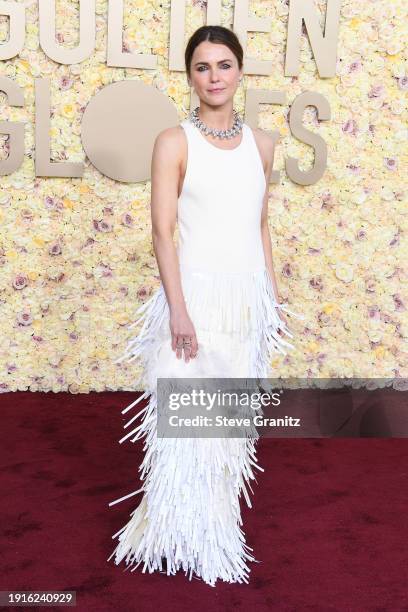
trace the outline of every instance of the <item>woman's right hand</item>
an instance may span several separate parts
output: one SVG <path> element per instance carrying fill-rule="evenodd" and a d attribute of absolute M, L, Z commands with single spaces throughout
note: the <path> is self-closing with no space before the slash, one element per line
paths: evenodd
<path fill-rule="evenodd" d="M 180 310 L 170 310 L 170 325 L 172 349 L 176 351 L 177 358 L 181 359 L 184 350 L 184 357 L 187 364 L 190 359 L 196 357 L 198 349 L 198 344 L 195 329 L 186 309 L 185 308 Z"/>

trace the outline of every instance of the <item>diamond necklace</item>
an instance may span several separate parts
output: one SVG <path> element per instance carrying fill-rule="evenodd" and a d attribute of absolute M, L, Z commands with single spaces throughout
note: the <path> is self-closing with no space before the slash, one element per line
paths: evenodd
<path fill-rule="evenodd" d="M 234 118 L 234 122 L 232 128 L 225 130 L 221 130 L 209 127 L 200 119 L 198 115 L 199 107 L 197 106 L 189 115 L 189 120 L 202 132 L 207 135 L 211 135 L 218 138 L 225 139 L 229 139 L 240 133 L 242 130 L 242 125 L 243 123 L 236 110 L 233 109 Z"/>

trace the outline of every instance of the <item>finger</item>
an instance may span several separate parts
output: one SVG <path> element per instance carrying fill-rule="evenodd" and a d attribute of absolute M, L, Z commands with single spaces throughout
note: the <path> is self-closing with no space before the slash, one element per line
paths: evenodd
<path fill-rule="evenodd" d="M 177 345 L 182 343 L 182 340 L 180 340 L 180 337 L 175 331 L 171 332 L 172 336 L 172 343 L 171 341 L 172 348 L 175 352 L 177 348 Z"/>
<path fill-rule="evenodd" d="M 195 358 L 197 354 L 198 350 L 198 343 L 196 335 L 195 334 L 192 338 L 191 353 L 191 358 Z"/>
<path fill-rule="evenodd" d="M 188 363 L 191 357 L 191 347 L 187 345 L 187 346 L 184 347 L 184 356 L 186 363 Z"/>
<path fill-rule="evenodd" d="M 191 337 L 189 336 L 185 336 L 183 340 L 185 344 L 184 345 L 183 350 L 184 348 L 184 358 L 187 363 L 189 362 L 191 353 Z"/>
<path fill-rule="evenodd" d="M 172 338 L 172 350 L 174 350 L 177 357 L 179 354 L 181 349 L 178 348 L 178 344 L 181 344 L 181 342 L 177 334 L 174 334 Z"/>
<path fill-rule="evenodd" d="M 179 335 L 177 335 L 176 338 L 176 356 L 179 360 L 182 356 L 182 352 L 183 348 L 182 343 L 183 345 L 183 337 Z"/>

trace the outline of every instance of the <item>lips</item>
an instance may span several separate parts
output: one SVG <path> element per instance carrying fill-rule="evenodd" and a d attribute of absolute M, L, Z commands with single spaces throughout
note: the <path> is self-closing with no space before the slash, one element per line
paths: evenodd
<path fill-rule="evenodd" d="M 217 89 L 209 90 L 210 93 L 218 93 L 224 90 L 225 89 L 218 88 L 220 89 Z"/>

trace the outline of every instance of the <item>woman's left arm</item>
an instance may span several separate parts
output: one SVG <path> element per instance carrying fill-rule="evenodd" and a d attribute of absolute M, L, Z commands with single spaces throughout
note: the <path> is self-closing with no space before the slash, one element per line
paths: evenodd
<path fill-rule="evenodd" d="M 269 185 L 270 178 L 273 166 L 274 156 L 274 143 L 271 137 L 263 132 L 260 142 L 262 150 L 262 155 L 264 166 L 266 165 L 266 169 L 264 168 L 266 183 L 266 187 L 263 202 L 261 217 L 261 234 L 266 266 L 268 270 L 273 286 L 276 299 L 279 303 L 279 294 L 274 269 L 272 253 L 272 247 L 268 222 L 268 207 Z"/>
<path fill-rule="evenodd" d="M 261 234 L 266 266 L 270 276 L 276 300 L 280 305 L 283 301 L 280 296 L 275 275 L 272 254 L 272 247 L 268 222 L 268 207 L 269 185 L 270 178 L 273 166 L 275 146 L 272 138 L 263 132 L 262 139 L 262 147 L 264 162 L 266 166 L 265 172 L 266 186 L 263 202 L 261 217 Z M 277 311 L 279 318 L 286 324 L 284 313 L 280 307 Z"/>

